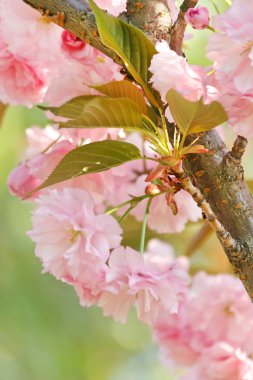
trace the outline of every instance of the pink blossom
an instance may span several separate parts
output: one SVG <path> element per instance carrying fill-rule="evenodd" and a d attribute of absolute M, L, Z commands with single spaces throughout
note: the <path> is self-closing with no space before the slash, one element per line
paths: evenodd
<path fill-rule="evenodd" d="M 248 358 L 247 355 L 238 348 L 236 349 L 225 343 L 221 342 L 214 345 L 208 349 L 204 350 L 199 360 L 181 379 L 182 380 L 196 380 L 200 379 L 209 380 L 249 380 L 253 379 L 253 361 Z"/>
<path fill-rule="evenodd" d="M 36 244 L 35 252 L 42 262 L 44 271 L 53 274 L 56 278 L 73 284 L 74 282 L 80 291 L 80 283 L 90 282 L 83 278 L 85 272 L 90 277 L 89 270 L 85 267 L 87 262 L 88 267 L 100 272 L 104 270 L 106 262 L 109 256 L 110 250 L 119 246 L 121 239 L 121 228 L 113 217 L 108 215 L 98 215 L 94 213 L 94 204 L 92 198 L 86 190 L 66 188 L 62 190 L 49 190 L 46 195 L 40 196 L 36 201 L 38 206 L 33 212 L 32 219 L 33 229 L 27 233 Z"/>
<path fill-rule="evenodd" d="M 194 8 L 189 8 L 186 13 L 185 15 L 185 19 L 187 23 L 191 25 L 194 29 L 198 29 L 200 30 L 204 29 L 208 27 L 210 21 L 209 12 L 207 8 L 205 7 L 198 7 Z"/>
<path fill-rule="evenodd" d="M 235 132 L 248 137 L 253 135 L 252 123 L 253 97 L 253 68 L 252 64 L 253 60 L 252 46 L 252 42 L 249 38 L 253 32 L 253 18 L 250 10 L 252 6 L 251 1 L 241 1 L 235 0 L 229 10 L 222 15 L 214 17 L 213 23 L 218 32 L 212 35 L 209 41 L 208 48 L 208 57 L 214 61 L 215 73 L 209 78 L 219 90 L 220 94 L 219 100 L 223 105 L 229 116 L 229 125 L 233 128 Z"/>
<path fill-rule="evenodd" d="M 95 0 L 98 6 L 112 14 L 113 16 L 117 16 L 121 13 L 125 11 L 126 11 L 126 0 Z"/>
<path fill-rule="evenodd" d="M 9 175 L 8 180 L 8 187 L 11 194 L 17 196 L 21 198 L 23 198 L 28 195 L 31 191 L 38 187 L 40 183 L 39 179 L 32 175 L 28 166 L 27 167 L 25 163 L 22 163 L 14 169 L 13 169 Z M 34 194 L 33 197 L 34 197 L 38 194 Z"/>
<path fill-rule="evenodd" d="M 96 94 L 97 92 L 89 86 L 100 85 L 115 80 L 119 80 L 123 78 L 120 72 L 120 66 L 115 63 L 109 58 L 106 57 L 101 54 L 99 55 L 95 54 L 94 59 L 90 62 L 86 63 L 85 59 L 79 60 L 72 57 L 72 59 L 66 58 L 66 62 L 50 73 L 51 76 L 50 85 L 46 93 L 44 100 L 52 106 L 58 106 L 75 97 L 83 95 Z"/>
<path fill-rule="evenodd" d="M 165 97 L 168 91 L 172 88 L 181 93 L 185 97 L 190 100 L 195 101 L 199 100 L 203 95 L 207 101 L 209 97 L 208 93 L 209 89 L 206 85 L 206 74 L 204 69 L 200 67 L 188 64 L 185 58 L 178 55 L 172 50 L 169 47 L 167 43 L 165 41 L 157 43 L 156 48 L 159 54 L 155 54 L 151 61 L 150 70 L 153 75 L 151 81 L 156 90 L 160 92 L 163 101 L 166 101 Z"/>
<path fill-rule="evenodd" d="M 10 51 L 15 55 L 32 62 L 33 65 L 50 69 L 55 68 L 60 66 L 62 56 L 61 51 L 60 41 L 62 30 L 59 26 L 52 22 L 45 16 L 43 16 L 30 6 L 19 0 L 0 0 L 1 11 L 0 16 L 0 28 L 3 38 L 6 42 Z M 13 25 L 15 25 L 15 33 L 13 33 Z M 10 20 L 10 14 L 11 16 L 11 23 Z"/>
<path fill-rule="evenodd" d="M 59 105 L 74 97 L 95 92 L 88 86 L 102 84 L 122 77 L 119 66 L 92 47 L 86 44 L 82 47 L 82 43 L 78 40 L 79 48 L 77 50 L 77 42 L 70 44 L 70 34 L 63 34 L 64 37 L 62 41 L 62 29 L 50 21 L 47 16 L 43 16 L 20 0 L 0 0 L 0 84 L 2 88 L 1 101 L 8 103 L 30 105 L 44 101 L 55 106 Z M 8 21 L 11 13 L 12 22 Z M 16 26 L 14 34 L 12 25 Z"/>
<path fill-rule="evenodd" d="M 125 322 L 130 308 L 135 304 L 139 318 L 147 323 L 151 324 L 155 321 L 159 314 L 165 310 L 170 313 L 176 313 L 180 302 L 184 299 L 187 289 L 187 285 L 189 280 L 185 268 L 177 261 L 171 262 L 165 259 L 160 261 L 154 260 L 154 256 L 150 256 L 148 253 L 143 256 L 139 253 L 129 248 L 118 248 L 112 252 L 109 261 L 109 268 L 106 277 L 106 282 L 104 287 L 104 291 L 98 304 L 103 308 L 105 316 L 112 315 L 116 321 Z"/>
<path fill-rule="evenodd" d="M 248 338 L 253 332 L 253 324 L 252 319 L 253 311 L 253 307 L 240 281 L 230 275 L 219 275 L 213 276 L 203 273 L 199 273 L 194 277 L 189 297 L 180 307 L 178 315 L 161 315 L 157 321 L 154 329 L 157 342 L 162 349 L 163 356 L 167 362 L 182 366 L 190 366 L 196 363 L 205 349 L 209 349 L 213 345 L 222 341 L 236 348 L 238 347 L 249 355 L 253 352 L 253 346 L 252 341 Z"/>
<path fill-rule="evenodd" d="M 40 67 L 32 65 L 28 60 L 11 53 L 8 49 L 0 34 L 0 83 L 1 91 L 0 98 L 3 103 L 20 104 L 30 106 L 35 103 L 41 102 L 45 91 L 45 76 L 43 71 Z"/>

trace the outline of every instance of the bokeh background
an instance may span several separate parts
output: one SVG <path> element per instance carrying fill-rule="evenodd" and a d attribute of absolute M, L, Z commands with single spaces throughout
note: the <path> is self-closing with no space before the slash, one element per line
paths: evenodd
<path fill-rule="evenodd" d="M 42 112 L 35 108 L 9 107 L 5 113 L 0 134 L 0 300 L 1 304 L 0 319 L 0 380 L 143 380 L 163 380 L 172 378 L 167 369 L 159 363 L 157 350 L 148 328 L 137 320 L 135 314 L 131 314 L 128 324 L 122 325 L 102 316 L 101 312 L 98 308 L 85 309 L 80 306 L 73 289 L 65 284 L 59 282 L 48 274 L 41 274 L 41 266 L 34 254 L 34 246 L 25 233 L 30 227 L 30 217 L 31 205 L 27 202 L 23 203 L 9 194 L 6 185 L 8 173 L 21 160 L 25 144 L 25 128 L 35 125 L 44 126 L 47 122 Z M 228 264 L 214 236 L 209 236 L 200 248 L 196 251 L 191 259 L 193 271 L 204 266 L 210 272 L 228 269 Z M 195 39 L 187 41 L 186 53 L 190 63 L 209 64 L 204 54 L 204 47 L 210 31 L 194 32 Z M 162 237 L 174 245 L 177 254 L 184 253 L 192 237 L 202 227 L 201 223 L 188 226 L 184 234 Z M 125 241 L 138 248 L 138 233 L 141 225 L 133 225 L 131 220 L 125 223 Z M 212 0 L 200 1 L 200 5 L 208 5 L 211 10 Z M 219 9 L 226 7 L 225 1 L 219 0 Z M 250 164 L 247 163 L 248 171 L 250 176 Z M 150 232 L 148 238 L 153 236 Z M 191 28 L 188 33 L 193 33 Z"/>

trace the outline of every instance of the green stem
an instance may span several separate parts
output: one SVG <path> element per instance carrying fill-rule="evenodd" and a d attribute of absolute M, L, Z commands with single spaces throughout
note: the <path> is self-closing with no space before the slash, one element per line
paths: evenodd
<path fill-rule="evenodd" d="M 162 110 L 160 108 L 159 110 L 161 117 L 162 124 L 164 135 L 165 143 L 166 147 L 168 150 L 169 155 L 172 155 L 170 147 L 169 136 L 168 137 L 167 125 L 165 117 L 163 114 Z"/>
<path fill-rule="evenodd" d="M 118 210 L 119 209 L 129 204 L 135 200 L 140 202 L 141 201 L 149 197 L 149 195 L 146 195 L 145 193 L 145 195 L 129 199 L 129 200 L 120 204 L 116 206 L 111 209 L 110 209 L 105 213 L 108 215 L 112 214 Z M 132 208 L 134 208 L 133 206 Z"/>
<path fill-rule="evenodd" d="M 146 232 L 147 220 L 150 208 L 151 203 L 153 199 L 153 197 L 150 197 L 147 203 L 147 204 L 144 216 L 142 227 L 141 237 L 140 246 L 140 251 L 143 255 L 144 251 L 145 241 Z"/>
<path fill-rule="evenodd" d="M 126 218 L 125 217 L 129 214 L 132 209 L 132 207 L 129 207 L 123 214 L 119 219 L 118 221 L 120 224 L 122 220 Z"/>
<path fill-rule="evenodd" d="M 209 25 L 205 28 L 215 33 L 216 31 L 216 29 Z"/>

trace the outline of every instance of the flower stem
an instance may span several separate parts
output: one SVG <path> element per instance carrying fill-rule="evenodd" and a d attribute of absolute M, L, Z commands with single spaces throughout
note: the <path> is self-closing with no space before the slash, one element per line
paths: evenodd
<path fill-rule="evenodd" d="M 146 230 L 148 214 L 149 214 L 150 207 L 153 197 L 150 197 L 147 203 L 147 204 L 144 216 L 143 222 L 141 236 L 140 247 L 140 251 L 143 255 L 145 243 Z"/>

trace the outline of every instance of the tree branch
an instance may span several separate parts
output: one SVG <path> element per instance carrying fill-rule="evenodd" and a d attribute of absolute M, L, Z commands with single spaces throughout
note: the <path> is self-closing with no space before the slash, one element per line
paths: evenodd
<path fill-rule="evenodd" d="M 198 2 L 198 0 L 185 0 L 182 4 L 180 8 L 180 11 L 177 19 L 172 28 L 171 33 L 170 44 L 170 48 L 176 52 L 177 54 L 182 55 L 182 48 L 185 31 L 187 24 L 184 17 L 188 9 L 196 6 Z"/>
<path fill-rule="evenodd" d="M 198 142 L 209 149 L 210 153 L 206 155 L 188 155 L 189 158 L 184 162 L 184 168 L 191 180 L 201 193 L 210 206 L 213 213 L 224 228 L 231 236 L 237 242 L 236 249 L 232 249 L 223 244 L 218 233 L 217 235 L 221 242 L 229 260 L 234 269 L 235 273 L 239 276 L 253 301 L 253 199 L 244 180 L 243 169 L 241 166 L 241 160 L 242 148 L 241 141 L 238 145 L 238 137 L 231 152 L 229 152 L 215 130 L 202 135 Z M 237 146 L 240 152 L 239 156 L 234 157 L 238 151 Z M 243 150 L 246 148 L 243 143 Z"/>
<path fill-rule="evenodd" d="M 202 207 L 209 221 L 213 226 L 235 271 L 239 276 L 248 292 L 249 296 L 253 301 L 253 199 L 244 181 L 241 159 L 246 146 L 246 141 L 239 136 L 232 149 L 229 153 L 215 130 L 201 135 L 198 142 L 209 149 L 210 153 L 205 155 L 193 155 L 184 162 L 184 169 L 187 174 L 184 180 L 187 189 Z M 82 0 L 22 0 L 26 3 L 43 12 L 47 12 L 49 16 L 56 16 L 59 12 L 64 13 L 64 17 L 59 18 L 63 27 L 69 30 L 118 62 L 118 57 L 113 51 L 103 46 L 99 37 L 94 17 Z M 143 0 L 143 7 L 133 12 L 131 10 L 135 3 L 130 0 L 128 6 L 128 11 L 122 17 L 129 22 L 136 23 L 147 32 L 142 20 L 148 19 L 151 29 L 148 28 L 148 34 L 154 42 L 157 38 L 165 37 L 166 31 L 170 29 L 170 12 L 165 6 L 165 0 L 158 1 L 154 0 Z M 184 19 L 184 15 L 187 9 L 196 5 L 198 0 L 185 0 L 182 4 L 178 19 L 172 28 L 171 37 L 171 47 L 180 55 L 182 51 L 182 44 L 186 25 Z M 159 13 L 154 13 L 162 6 L 163 11 Z M 152 8 L 152 15 L 145 15 L 145 11 L 149 13 Z M 53 21 L 58 21 L 57 17 L 53 17 Z M 166 26 L 162 26 L 166 19 Z M 156 32 L 152 28 L 159 28 Z M 149 2 L 149 7 L 145 7 Z M 154 6 L 150 7 L 151 2 Z"/>

